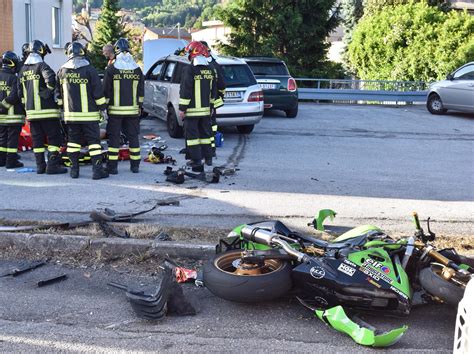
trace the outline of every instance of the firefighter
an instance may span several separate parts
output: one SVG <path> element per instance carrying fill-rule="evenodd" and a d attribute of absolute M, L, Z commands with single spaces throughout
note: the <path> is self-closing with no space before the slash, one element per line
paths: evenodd
<path fill-rule="evenodd" d="M 21 102 L 18 96 L 18 82 L 16 74 L 20 65 L 20 59 L 14 52 L 8 51 L 2 54 L 2 67 L 0 70 L 0 167 L 6 166 L 7 169 L 14 168 L 23 167 L 23 163 L 19 162 L 19 156 L 17 153 L 19 136 L 24 123 L 25 115 Z"/>
<path fill-rule="evenodd" d="M 208 59 L 209 65 L 215 72 L 216 78 L 217 91 L 217 96 L 215 97 L 214 108 L 211 113 L 211 125 L 212 129 L 211 144 L 213 152 L 213 157 L 216 157 L 216 153 L 215 136 L 217 132 L 216 112 L 217 108 L 218 108 L 224 105 L 224 98 L 226 86 L 224 79 L 223 71 L 220 65 L 217 63 L 216 56 L 213 54 L 206 41 L 201 41 L 202 44 L 205 45 L 208 50 L 209 55 Z"/>
<path fill-rule="evenodd" d="M 216 76 L 213 69 L 209 66 L 207 61 L 208 51 L 204 45 L 196 41 L 192 41 L 186 48 L 191 65 L 187 65 L 183 70 L 181 79 L 179 107 L 179 117 L 184 120 L 184 126 L 187 151 L 187 155 L 190 160 L 188 163 L 196 173 L 204 171 L 203 158 L 207 166 L 212 166 L 212 155 L 213 157 L 211 142 L 212 131 L 211 126 L 211 113 L 216 95 Z"/>
<path fill-rule="evenodd" d="M 54 93 L 56 82 L 56 76 L 53 70 L 44 62 L 44 58 L 47 53 L 51 53 L 49 47 L 38 40 L 35 40 L 30 43 L 28 50 L 29 54 L 19 74 L 18 94 L 25 108 L 27 118 L 30 123 L 30 127 L 33 141 L 33 150 L 35 155 L 37 170 L 37 174 L 57 174 L 66 173 L 67 169 L 61 166 L 61 160 L 59 154 L 60 146 L 63 141 L 62 132 L 60 122 L 60 112 L 54 98 Z M 47 138 L 48 162 L 46 165 L 44 157 L 46 140 Z"/>
<path fill-rule="evenodd" d="M 70 177 L 79 178 L 79 160 L 82 140 L 88 145 L 93 171 L 92 179 L 96 180 L 109 177 L 108 172 L 102 165 L 102 149 L 100 143 L 100 130 L 99 125 L 102 114 L 105 118 L 106 103 L 101 82 L 96 70 L 85 57 L 87 52 L 81 42 L 73 42 L 67 48 L 68 61 L 59 70 L 56 90 L 58 105 L 63 108 L 63 115 L 68 131 L 67 153 L 71 162 Z"/>
<path fill-rule="evenodd" d="M 139 173 L 140 158 L 140 145 L 139 140 L 140 124 L 140 120 L 139 116 L 144 97 L 144 78 L 141 70 L 130 53 L 130 49 L 128 41 L 121 37 L 115 44 L 116 60 L 106 68 L 104 79 L 104 85 L 105 95 L 108 105 L 108 115 L 109 117 L 107 126 L 108 148 L 108 169 L 110 174 L 118 174 L 118 156 L 120 144 L 120 133 L 123 131 L 129 143 L 130 159 L 130 168 L 133 173 Z"/>

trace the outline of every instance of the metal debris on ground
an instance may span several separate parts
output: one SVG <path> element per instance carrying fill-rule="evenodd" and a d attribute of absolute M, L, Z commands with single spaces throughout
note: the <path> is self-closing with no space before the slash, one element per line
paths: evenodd
<path fill-rule="evenodd" d="M 32 262 L 23 262 L 18 265 L 18 266 L 14 267 L 0 275 L 0 277 L 12 276 L 14 277 L 29 271 L 40 267 L 46 264 L 46 261 L 34 261 Z"/>
<path fill-rule="evenodd" d="M 155 241 L 172 241 L 172 237 L 168 234 L 162 231 L 162 232 L 159 233 L 158 236 L 155 237 Z"/>
<path fill-rule="evenodd" d="M 62 281 L 67 279 L 67 274 L 61 274 L 63 275 L 58 275 L 44 280 L 38 281 L 37 284 L 38 287 L 42 287 L 48 285 Z"/>

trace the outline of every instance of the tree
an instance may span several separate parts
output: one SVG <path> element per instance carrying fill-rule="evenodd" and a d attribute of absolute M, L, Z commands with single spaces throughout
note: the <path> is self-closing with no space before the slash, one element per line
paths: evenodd
<path fill-rule="evenodd" d="M 326 57 L 329 44 L 326 40 L 330 32 L 336 28 L 339 20 L 338 9 L 335 4 L 336 0 L 322 0 L 318 1 L 304 0 L 276 0 L 272 1 L 264 0 L 235 0 L 220 11 L 220 17 L 232 30 L 229 36 L 229 44 L 221 44 L 221 50 L 225 53 L 238 56 L 275 56 L 285 60 L 293 75 L 324 76 L 341 76 L 342 69 L 329 62 Z"/>
<path fill-rule="evenodd" d="M 361 79 L 378 80 L 413 80 L 432 81 L 442 79 L 450 71 L 474 58 L 474 18 L 465 12 L 451 11 L 446 13 L 435 7 L 431 7 L 426 3 L 422 2 L 389 7 L 373 15 L 363 17 L 354 31 L 352 41 L 348 47 L 350 63 Z"/>
<path fill-rule="evenodd" d="M 118 4 L 119 0 L 104 0 L 99 20 L 97 21 L 94 38 L 90 46 L 90 57 L 93 65 L 99 70 L 107 65 L 107 59 L 102 54 L 102 49 L 105 44 L 114 44 L 119 38 L 127 36 L 127 32 L 125 29 L 120 16 L 116 14 L 120 9 Z"/>
<path fill-rule="evenodd" d="M 443 11 L 449 11 L 451 6 L 449 0 L 364 0 L 364 14 L 371 15 L 375 14 L 380 11 L 385 9 L 390 6 L 395 6 L 407 4 L 412 3 L 422 2 L 426 2 L 428 5 L 437 7 Z"/>
<path fill-rule="evenodd" d="M 364 0 L 341 0 L 341 14 L 342 22 L 344 29 L 344 35 L 343 40 L 344 44 L 343 53 L 343 61 L 346 62 L 348 61 L 347 55 L 347 47 L 351 41 L 352 37 L 352 33 L 357 24 L 364 13 Z"/>

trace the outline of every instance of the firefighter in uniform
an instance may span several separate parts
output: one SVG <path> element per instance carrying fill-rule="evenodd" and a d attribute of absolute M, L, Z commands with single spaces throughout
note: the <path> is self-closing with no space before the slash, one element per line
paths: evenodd
<path fill-rule="evenodd" d="M 71 169 L 70 174 L 72 178 L 79 178 L 79 161 L 81 144 L 84 140 L 88 145 L 93 171 L 92 179 L 96 180 L 108 177 L 108 172 L 102 165 L 102 149 L 100 143 L 100 132 L 99 123 L 101 119 L 101 112 L 105 116 L 106 103 L 101 82 L 96 70 L 85 57 L 87 52 L 80 42 L 73 42 L 67 48 L 68 61 L 62 66 L 58 73 L 58 79 L 56 91 L 59 106 L 63 107 L 63 115 L 68 131 L 67 153 L 71 161 Z"/>
<path fill-rule="evenodd" d="M 179 111 L 180 118 L 184 120 L 184 126 L 187 151 L 187 156 L 192 160 L 188 163 L 195 172 L 203 172 L 203 160 L 204 158 L 206 166 L 212 166 L 212 155 L 213 157 L 211 142 L 212 131 L 211 126 L 211 113 L 216 95 L 216 76 L 213 69 L 209 66 L 207 61 L 208 51 L 206 47 L 199 42 L 195 41 L 189 44 L 186 48 L 191 65 L 187 65 L 183 70 L 181 80 L 180 90 Z"/>
<path fill-rule="evenodd" d="M 120 132 L 124 133 L 129 143 L 130 159 L 130 168 L 133 173 L 139 173 L 140 155 L 140 149 L 139 137 L 140 127 L 140 120 L 139 116 L 144 97 L 144 78 L 141 70 L 132 57 L 128 41 L 121 37 L 114 46 L 116 55 L 115 61 L 107 67 L 103 80 L 105 95 L 108 105 L 108 115 L 109 117 L 107 126 L 108 148 L 108 169 L 110 174 L 117 174 L 118 156 L 120 144 Z"/>
<path fill-rule="evenodd" d="M 21 128 L 24 123 L 25 114 L 18 95 L 18 82 L 16 74 L 19 68 L 20 63 L 20 59 L 14 52 L 8 51 L 2 55 L 2 67 L 0 70 L 0 167 L 13 168 L 23 167 L 22 163 L 18 161 L 19 157 L 17 153 L 19 136 L 21 132 Z"/>
<path fill-rule="evenodd" d="M 62 132 L 60 122 L 60 112 L 54 98 L 54 93 L 56 82 L 56 76 L 54 72 L 43 60 L 45 55 L 50 52 L 48 47 L 38 40 L 34 40 L 30 45 L 28 50 L 29 55 L 20 71 L 19 76 L 18 94 L 25 108 L 27 118 L 30 123 L 33 145 L 33 150 L 35 155 L 38 174 L 55 174 L 66 173 L 67 169 L 61 166 L 61 162 L 59 154 L 60 146 L 63 141 Z M 48 160 L 47 166 L 44 158 L 46 138 L 47 138 Z"/>
<path fill-rule="evenodd" d="M 216 157 L 216 153 L 215 136 L 217 132 L 216 111 L 218 108 L 224 105 L 224 98 L 226 86 L 224 79 L 223 71 L 221 67 L 217 62 L 215 55 L 211 51 L 206 41 L 201 41 L 202 44 L 205 45 L 208 50 L 209 55 L 208 59 L 209 65 L 215 72 L 216 75 L 217 95 L 214 102 L 214 108 L 211 113 L 211 125 L 212 129 L 211 144 L 213 152 L 213 157 Z"/>

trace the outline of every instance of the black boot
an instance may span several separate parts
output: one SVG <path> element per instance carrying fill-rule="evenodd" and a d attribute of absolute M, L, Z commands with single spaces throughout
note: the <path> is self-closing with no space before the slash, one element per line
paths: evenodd
<path fill-rule="evenodd" d="M 67 173 L 67 169 L 66 168 L 61 166 L 61 161 L 60 157 L 59 152 L 55 151 L 56 152 L 49 152 L 48 155 L 48 161 L 46 169 L 46 173 L 49 174 L 60 174 Z"/>
<path fill-rule="evenodd" d="M 108 160 L 107 163 L 107 170 L 109 174 L 116 175 L 118 174 L 118 161 L 114 160 Z"/>
<path fill-rule="evenodd" d="M 6 152 L 0 152 L 0 167 L 5 167 L 6 163 Z"/>
<path fill-rule="evenodd" d="M 19 155 L 16 153 L 7 153 L 6 162 L 6 168 L 9 169 L 19 168 L 24 166 L 24 164 L 19 161 Z"/>
<path fill-rule="evenodd" d="M 96 180 L 109 177 L 109 174 L 107 170 L 102 166 L 102 157 L 103 156 L 100 155 L 92 157 L 93 176 L 92 177 L 93 180 Z"/>
<path fill-rule="evenodd" d="M 68 153 L 68 156 L 71 163 L 70 176 L 74 179 L 79 178 L 79 159 L 80 153 L 78 152 L 74 152 L 72 153 Z"/>
<path fill-rule="evenodd" d="M 130 163 L 130 169 L 132 172 L 133 173 L 139 173 L 139 170 L 140 160 L 131 160 Z"/>
<path fill-rule="evenodd" d="M 210 158 L 205 158 L 205 162 L 206 166 L 211 166 L 213 165 L 213 161 L 212 157 Z"/>
<path fill-rule="evenodd" d="M 35 153 L 36 164 L 37 168 L 37 174 L 44 174 L 46 171 L 46 165 L 44 155 L 44 153 Z"/>

